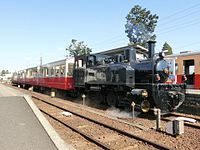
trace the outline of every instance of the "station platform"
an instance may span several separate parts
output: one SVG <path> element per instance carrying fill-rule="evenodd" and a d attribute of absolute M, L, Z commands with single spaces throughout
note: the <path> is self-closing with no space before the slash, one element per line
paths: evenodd
<path fill-rule="evenodd" d="M 46 119 L 35 105 L 29 96 L 26 95 L 22 96 L 23 93 L 15 93 L 15 91 L 9 91 L 9 86 L 8 88 L 4 85 L 0 85 L 0 138 L 0 149 L 7 150 L 12 150 L 16 149 L 23 150 L 75 150 L 72 146 L 64 142 Z M 3 91 L 8 91 L 8 95 Z M 15 95 L 17 96 L 10 96 Z"/>
<path fill-rule="evenodd" d="M 186 89 L 186 93 L 189 94 L 200 94 L 200 90 L 196 89 Z"/>

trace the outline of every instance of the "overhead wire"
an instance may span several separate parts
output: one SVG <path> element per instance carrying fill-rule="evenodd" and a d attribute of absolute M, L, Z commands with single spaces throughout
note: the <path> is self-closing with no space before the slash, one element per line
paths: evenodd
<path fill-rule="evenodd" d="M 178 26 L 180 27 L 181 26 L 192 23 L 200 21 L 199 20 L 199 18 L 196 19 L 192 18 L 193 19 L 182 22 L 176 23 L 176 25 L 172 25 L 167 27 L 162 28 L 164 27 L 158 28 L 156 29 L 158 30 L 164 30 L 165 31 Z"/>
<path fill-rule="evenodd" d="M 177 12 L 173 14 L 163 18 L 162 19 L 160 22 L 161 22 L 162 27 L 157 29 L 158 34 L 155 35 L 159 36 L 163 36 L 161 35 L 175 31 L 179 31 L 189 27 L 193 27 L 193 26 L 198 24 L 200 23 L 199 18 L 189 17 L 191 18 L 189 22 L 188 20 L 184 19 L 195 14 L 198 14 L 200 12 L 199 9 L 200 3 L 193 5 L 192 6 Z M 169 25 L 178 21 L 180 21 L 182 20 L 185 22 L 180 22 L 180 23 L 173 26 L 163 28 L 164 25 L 168 26 Z M 199 42 L 193 42 L 188 44 L 187 44 L 183 46 L 179 46 L 179 47 L 183 47 L 194 44 L 196 44 Z M 192 12 L 190 11 L 192 8 Z M 179 15 L 179 17 L 176 16 Z M 199 10 L 194 10 L 197 9 Z M 176 47 L 175 49 L 177 49 Z"/>
<path fill-rule="evenodd" d="M 192 26 L 200 23 L 200 20 L 197 21 L 189 22 L 187 24 L 183 24 L 179 26 L 175 26 L 168 29 L 168 30 L 161 32 L 163 31 L 159 32 L 160 33 L 156 35 L 162 35 L 170 32 L 184 29 L 188 27 L 191 27 Z"/>
<path fill-rule="evenodd" d="M 200 12 L 199 10 L 192 12 L 188 14 L 183 15 L 177 18 L 174 18 L 172 21 L 172 19 L 166 23 L 164 24 L 163 23 L 159 24 L 161 26 L 162 24 L 162 27 L 165 25 L 168 25 L 173 23 L 184 19 L 185 18 L 186 18 L 191 15 L 196 14 Z M 159 22 L 158 21 L 158 23 L 159 23 Z"/>
<path fill-rule="evenodd" d="M 190 10 L 194 8 L 198 8 L 200 5 L 200 3 L 198 3 L 182 10 L 176 12 L 163 18 L 159 22 L 167 24 L 167 25 L 172 23 L 175 22 L 176 22 L 185 18 L 199 12 L 199 10 L 188 13 L 190 14 L 185 14 L 178 17 L 176 17 L 177 15 L 182 14 L 185 12 L 189 12 L 187 11 Z M 161 36 L 160 35 L 168 33 L 176 30 L 180 30 L 190 26 L 195 25 L 200 23 L 199 21 L 194 21 L 191 23 L 192 22 L 186 23 L 185 22 L 180 24 L 180 26 L 173 26 L 166 28 L 160 33 L 157 35 Z M 126 39 L 128 43 L 128 38 L 126 37 L 127 38 L 122 38 L 118 36 L 114 36 L 116 37 L 112 37 L 106 40 L 104 40 L 93 44 L 91 44 L 96 46 L 98 45 L 102 45 L 103 42 L 104 47 L 107 45 L 111 45 L 119 41 L 124 40 Z M 175 17 L 177 18 L 174 18 Z M 97 50 L 97 47 L 96 48 Z"/>
<path fill-rule="evenodd" d="M 179 14 L 183 14 L 182 13 L 194 8 L 200 6 L 200 3 L 198 3 L 196 4 L 184 9 L 171 14 L 163 18 L 162 19 L 160 22 L 163 22 L 167 20 L 171 19 L 171 17 L 173 17 Z"/>
<path fill-rule="evenodd" d="M 168 33 L 172 31 L 174 31 L 174 29 L 181 30 L 183 26 L 184 29 L 186 25 L 187 27 L 188 25 L 189 24 L 193 25 L 198 23 L 194 23 L 196 22 L 196 17 L 195 19 L 192 17 L 191 16 L 192 20 L 188 22 L 188 20 L 185 21 L 185 18 L 194 14 L 196 14 L 200 12 L 199 9 L 186 14 L 183 12 L 188 12 L 187 10 L 197 7 L 195 8 L 199 8 L 200 4 L 200 3 L 197 4 L 182 10 L 175 13 L 173 14 L 177 15 L 181 13 L 181 16 L 177 17 L 174 18 L 174 15 L 170 15 L 167 17 L 172 16 L 172 18 L 168 19 L 169 20 L 163 25 L 162 26 L 163 22 L 160 25 L 158 21 L 158 25 L 161 26 L 160 29 L 158 26 L 157 31 L 161 32 L 160 34 L 164 32 L 164 33 Z M 179 22 L 181 23 L 174 25 L 169 26 L 171 27 L 163 27 L 164 26 L 166 25 L 167 26 L 170 24 L 174 23 L 175 22 L 179 21 L 182 20 L 185 22 Z M 167 19 L 165 20 L 164 21 L 168 20 Z M 166 16 L 165 18 L 167 18 Z"/>

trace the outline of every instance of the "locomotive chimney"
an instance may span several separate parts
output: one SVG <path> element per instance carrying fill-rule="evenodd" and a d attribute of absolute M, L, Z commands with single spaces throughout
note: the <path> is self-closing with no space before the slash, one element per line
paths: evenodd
<path fill-rule="evenodd" d="M 155 53 L 155 45 L 156 41 L 149 41 L 147 42 L 148 44 L 148 49 L 149 53 L 148 51 L 148 56 L 149 58 L 153 58 Z"/>

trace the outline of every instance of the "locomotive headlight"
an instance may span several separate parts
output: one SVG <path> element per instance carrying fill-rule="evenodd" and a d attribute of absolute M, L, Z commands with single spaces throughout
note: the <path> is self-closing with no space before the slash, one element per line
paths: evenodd
<path fill-rule="evenodd" d="M 144 97 L 148 97 L 148 92 L 145 90 L 143 90 L 141 94 L 143 98 Z"/>
<path fill-rule="evenodd" d="M 144 112 L 148 112 L 150 109 L 150 102 L 147 100 L 143 100 L 141 103 L 141 110 Z"/>

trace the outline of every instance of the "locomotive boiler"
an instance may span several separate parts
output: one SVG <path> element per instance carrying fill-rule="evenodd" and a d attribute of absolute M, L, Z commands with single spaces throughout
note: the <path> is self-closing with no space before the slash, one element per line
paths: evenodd
<path fill-rule="evenodd" d="M 122 106 L 126 105 L 130 106 L 132 102 L 136 103 L 140 108 L 143 112 L 148 112 L 150 109 L 155 107 L 160 108 L 162 113 L 167 113 L 175 110 L 182 104 L 185 99 L 185 85 L 183 84 L 165 83 L 168 79 L 169 75 L 169 64 L 164 59 L 162 55 L 156 56 L 154 48 L 155 42 L 150 41 L 148 44 L 148 52 L 147 56 L 143 59 L 136 59 L 136 46 L 128 49 L 124 49 L 122 53 L 118 54 L 114 54 L 110 55 L 102 53 L 79 56 L 75 57 L 74 70 L 73 76 L 75 83 L 75 87 L 77 91 L 87 93 L 92 92 L 96 92 L 100 93 L 102 99 L 107 102 L 111 106 Z"/>

